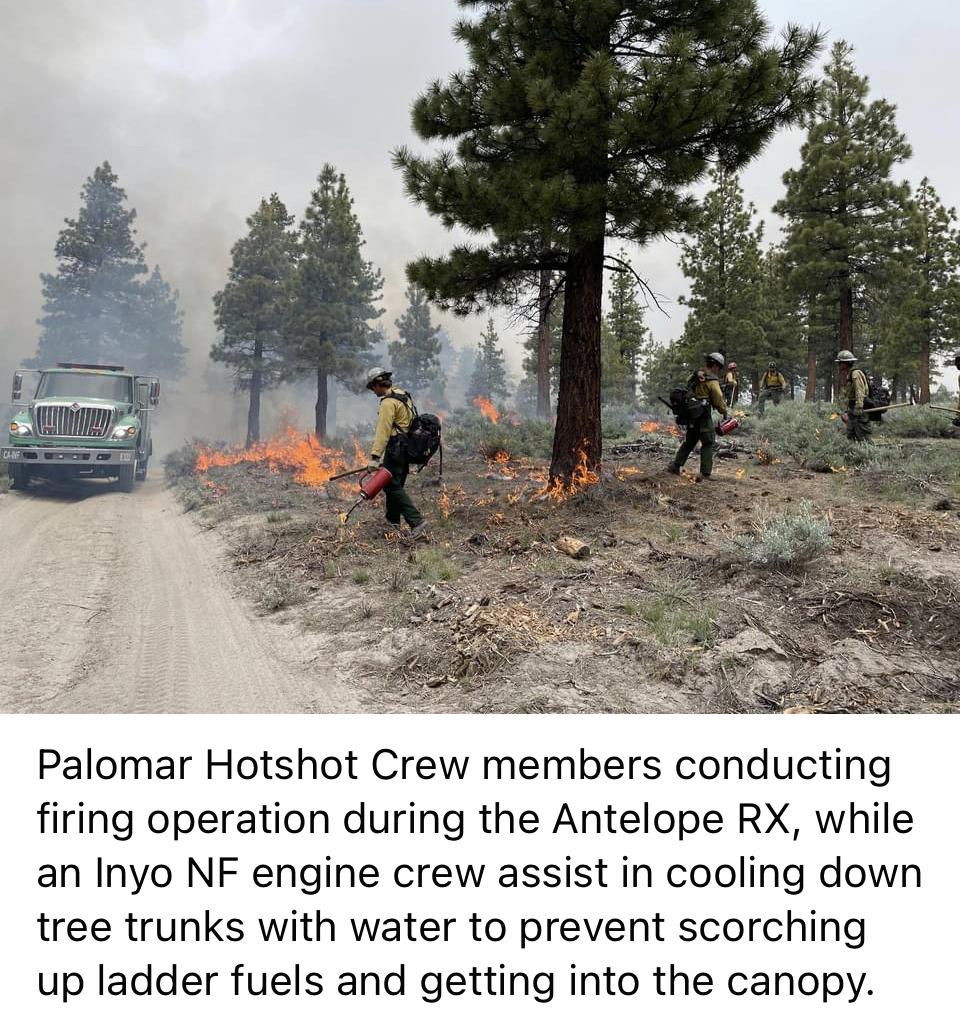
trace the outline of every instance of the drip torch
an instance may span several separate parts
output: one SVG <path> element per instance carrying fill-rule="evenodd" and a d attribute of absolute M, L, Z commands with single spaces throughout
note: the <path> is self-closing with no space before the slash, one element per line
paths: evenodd
<path fill-rule="evenodd" d="M 364 474 L 359 483 L 360 497 L 345 515 L 341 516 L 341 523 L 345 525 L 356 508 L 364 502 L 374 499 L 392 480 L 392 473 L 386 468 L 382 466 L 372 473 L 366 468 L 362 468 L 345 473 L 330 479 L 333 480 L 358 474 Z"/>

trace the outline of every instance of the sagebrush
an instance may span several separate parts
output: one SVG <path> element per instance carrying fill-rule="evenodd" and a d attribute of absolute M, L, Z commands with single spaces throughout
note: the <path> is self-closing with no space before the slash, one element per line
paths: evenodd
<path fill-rule="evenodd" d="M 802 567 L 829 551 L 832 545 L 832 529 L 828 521 L 815 514 L 813 502 L 803 501 L 792 512 L 774 516 L 759 515 L 755 521 L 753 533 L 741 535 L 733 540 L 734 548 L 745 556 L 752 565 L 764 567 Z"/>

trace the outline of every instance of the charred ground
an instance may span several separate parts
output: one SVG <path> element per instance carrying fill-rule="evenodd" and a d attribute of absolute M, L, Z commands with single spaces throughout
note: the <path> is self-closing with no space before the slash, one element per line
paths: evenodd
<path fill-rule="evenodd" d="M 222 534 L 238 584 L 259 607 L 290 624 L 290 637 L 307 645 L 316 667 L 357 692 L 366 709 L 378 711 L 575 712 L 906 712 L 956 710 L 960 692 L 960 558 L 960 444 L 918 410 L 869 447 L 850 447 L 829 414 L 797 405 L 746 426 L 723 449 L 715 480 L 706 486 L 662 471 L 677 442 L 665 429 L 608 442 L 603 481 L 559 500 L 544 494 L 546 460 L 517 452 L 537 444 L 536 432 L 463 430 L 440 482 L 434 466 L 408 483 L 431 522 L 430 540 L 411 547 L 384 537 L 380 504 L 361 506 L 344 528 L 339 516 L 355 499 L 349 483 L 314 489 L 296 481 L 292 471 L 255 461 L 196 469 L 196 446 L 171 457 L 167 468 L 182 503 L 201 526 Z M 562 535 L 588 543 L 590 556 L 577 561 L 556 550 Z"/>

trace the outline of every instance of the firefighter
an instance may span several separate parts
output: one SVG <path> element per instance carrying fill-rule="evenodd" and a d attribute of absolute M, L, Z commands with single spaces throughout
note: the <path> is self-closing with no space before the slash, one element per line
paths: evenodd
<path fill-rule="evenodd" d="M 704 368 L 692 375 L 688 382 L 688 388 L 693 398 L 708 401 L 703 413 L 696 419 L 687 424 L 685 437 L 673 461 L 666 469 L 671 473 L 680 475 L 682 467 L 699 442 L 700 444 L 700 472 L 697 478 L 698 483 L 711 478 L 716 440 L 716 435 L 711 408 L 722 414 L 725 420 L 730 416 L 719 381 L 719 376 L 724 370 L 724 359 L 719 352 L 706 355 Z"/>
<path fill-rule="evenodd" d="M 775 405 L 779 405 L 787 385 L 786 379 L 779 371 L 775 362 L 771 361 L 768 365 L 768 369 L 762 377 L 760 383 L 760 390 L 758 412 L 760 417 L 764 416 L 765 410 L 765 404 L 768 399 L 772 399 Z"/>
<path fill-rule="evenodd" d="M 857 359 L 850 350 L 841 350 L 836 359 L 839 370 L 840 402 L 845 408 L 842 416 L 846 424 L 848 440 L 860 442 L 869 441 L 872 431 L 872 427 L 864 409 L 864 402 L 869 390 L 867 379 L 863 371 L 856 367 Z"/>
<path fill-rule="evenodd" d="M 736 404 L 739 394 L 739 386 L 737 366 L 736 362 L 732 361 L 727 366 L 727 368 L 722 387 L 724 397 L 727 404 L 731 407 Z"/>
<path fill-rule="evenodd" d="M 415 540 L 424 535 L 428 525 L 404 488 L 409 471 L 404 438 L 414 417 L 410 395 L 392 384 L 392 372 L 381 368 L 376 368 L 368 374 L 366 387 L 380 399 L 377 426 L 367 470 L 374 471 L 383 466 L 389 470 L 393 479 L 385 488 L 386 519 L 391 532 L 402 533 L 402 519 L 410 528 L 409 537 Z"/>

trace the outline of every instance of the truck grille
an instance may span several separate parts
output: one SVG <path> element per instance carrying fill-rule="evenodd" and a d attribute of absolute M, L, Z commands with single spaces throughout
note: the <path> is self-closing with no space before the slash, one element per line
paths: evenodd
<path fill-rule="evenodd" d="M 101 438 L 108 437 L 114 410 L 110 408 L 72 403 L 74 404 L 54 405 L 46 404 L 35 407 L 34 411 L 38 437 L 84 437 Z"/>

